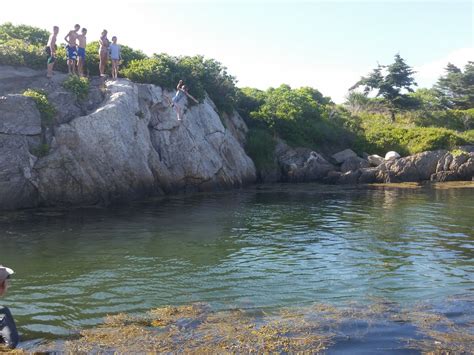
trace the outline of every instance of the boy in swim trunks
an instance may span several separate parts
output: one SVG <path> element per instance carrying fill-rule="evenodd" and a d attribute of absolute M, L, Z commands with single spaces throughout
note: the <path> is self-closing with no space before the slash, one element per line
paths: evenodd
<path fill-rule="evenodd" d="M 46 52 L 48 57 L 47 60 L 47 78 L 51 78 L 53 74 L 53 68 L 56 57 L 56 45 L 57 35 L 59 31 L 59 27 L 58 26 L 54 26 L 53 28 L 53 32 L 50 36 L 46 47 Z"/>
<path fill-rule="evenodd" d="M 79 76 L 84 76 L 84 68 L 86 53 L 86 38 L 87 30 L 86 28 L 82 28 L 81 32 L 82 33 L 77 36 L 78 43 L 77 52 L 78 61 L 77 59 L 77 67 Z"/>
<path fill-rule="evenodd" d="M 76 68 L 77 50 L 77 46 L 76 48 L 77 42 L 78 32 L 80 28 L 80 27 L 79 23 L 74 26 L 74 30 L 69 31 L 69 33 L 65 36 L 64 40 L 67 42 L 66 49 L 66 56 L 69 74 L 76 74 Z"/>

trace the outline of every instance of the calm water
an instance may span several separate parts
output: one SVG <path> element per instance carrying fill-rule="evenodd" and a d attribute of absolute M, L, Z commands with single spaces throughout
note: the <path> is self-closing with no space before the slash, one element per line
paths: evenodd
<path fill-rule="evenodd" d="M 373 298 L 381 298 L 407 306 L 423 301 L 441 305 L 448 299 L 472 297 L 474 286 L 474 183 L 459 188 L 453 185 L 448 188 L 366 188 L 301 185 L 266 186 L 239 191 L 176 197 L 136 203 L 131 206 L 111 209 L 35 210 L 0 214 L 0 262 L 14 268 L 16 274 L 8 295 L 2 302 L 12 308 L 24 340 L 60 338 L 101 322 L 104 315 L 125 311 L 139 313 L 157 306 L 206 302 L 216 309 L 242 308 L 271 310 L 286 306 L 304 306 L 319 302 L 337 305 L 352 302 L 364 303 Z M 463 309 L 471 315 L 469 321 L 474 321 L 472 310 Z"/>

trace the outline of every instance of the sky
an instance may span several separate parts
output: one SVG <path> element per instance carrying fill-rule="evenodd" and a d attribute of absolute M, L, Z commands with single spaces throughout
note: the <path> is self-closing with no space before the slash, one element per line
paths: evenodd
<path fill-rule="evenodd" d="M 50 30 L 54 24 L 59 26 L 61 40 L 76 22 L 88 29 L 88 41 L 97 40 L 102 29 L 107 29 L 110 37 L 116 34 L 119 42 L 143 51 L 147 54 L 166 53 L 173 55 L 203 55 L 217 60 L 227 67 L 229 73 L 237 78 L 239 87 L 249 86 L 264 90 L 285 83 L 293 87 L 312 86 L 339 103 L 343 102 L 348 89 L 362 76 L 367 74 L 379 64 L 390 64 L 398 52 L 417 73 L 415 77 L 419 87 L 431 87 L 442 74 L 448 61 L 462 68 L 470 60 L 474 60 L 474 0 L 415 1 L 407 0 L 325 0 L 288 1 L 278 0 L 156 0 L 74 1 L 2 0 L 0 15 L 0 23 L 28 24 Z"/>

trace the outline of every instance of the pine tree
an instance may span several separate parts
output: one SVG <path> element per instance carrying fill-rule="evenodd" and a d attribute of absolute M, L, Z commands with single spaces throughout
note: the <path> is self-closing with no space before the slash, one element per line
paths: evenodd
<path fill-rule="evenodd" d="M 402 90 L 409 92 L 415 91 L 411 87 L 417 85 L 413 77 L 414 72 L 412 68 L 406 64 L 403 58 L 398 54 L 396 54 L 394 63 L 388 65 L 378 65 L 367 77 L 363 77 L 353 86 L 348 90 L 353 90 L 360 86 L 364 86 L 364 94 L 367 95 L 373 90 L 377 90 L 376 97 L 382 97 L 386 100 L 393 122 L 395 119 L 395 114 L 396 110 L 405 108 L 408 97 Z M 384 70 L 386 74 L 383 73 Z"/>

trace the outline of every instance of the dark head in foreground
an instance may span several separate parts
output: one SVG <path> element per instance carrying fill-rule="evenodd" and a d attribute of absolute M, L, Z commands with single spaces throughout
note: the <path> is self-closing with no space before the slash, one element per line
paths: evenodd
<path fill-rule="evenodd" d="M 19 341 L 19 337 L 13 317 L 10 311 L 7 307 L 0 306 L 0 346 L 4 345 L 12 349 L 16 347 Z M 9 286 L 9 281 L 14 272 L 12 269 L 0 265 L 0 296 L 4 296 L 6 293 Z"/>

